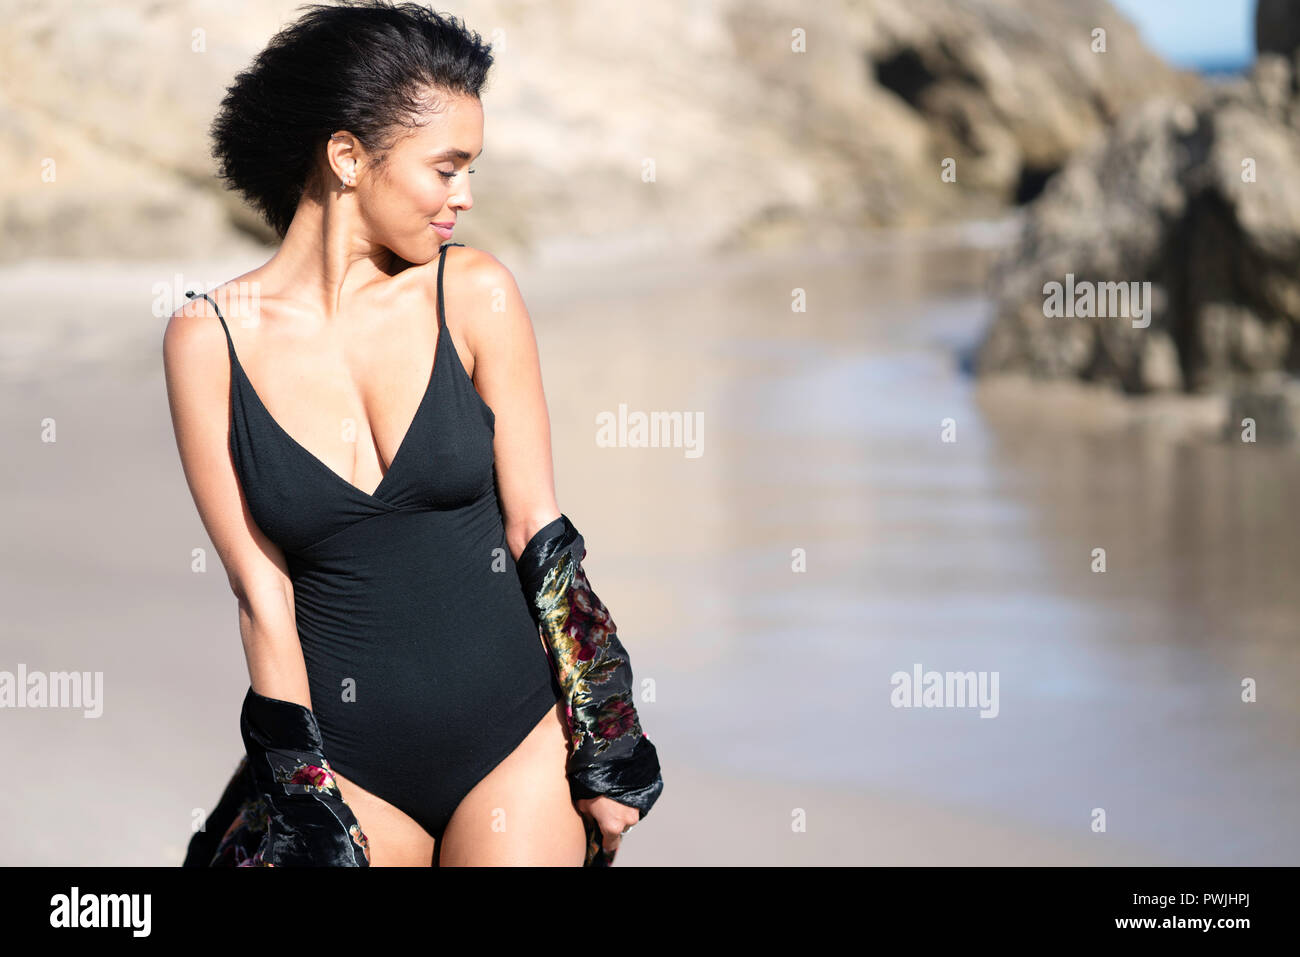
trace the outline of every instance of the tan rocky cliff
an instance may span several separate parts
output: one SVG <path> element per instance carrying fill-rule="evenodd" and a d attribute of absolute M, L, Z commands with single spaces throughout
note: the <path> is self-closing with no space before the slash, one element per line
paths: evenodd
<path fill-rule="evenodd" d="M 465 222 L 467 241 L 495 248 L 564 244 L 617 256 L 670 243 L 710 248 L 791 242 L 834 242 L 836 235 L 874 225 L 922 223 L 992 211 L 1036 190 L 1047 173 L 1134 102 L 1155 94 L 1186 92 L 1196 82 L 1167 68 L 1140 43 L 1133 28 L 1102 0 L 833 0 L 811 4 L 755 0 L 631 5 L 611 0 L 564 4 L 485 0 L 457 5 L 454 12 L 493 43 L 497 59 L 485 98 L 485 156 L 475 180 L 476 206 Z M 0 257 L 194 255 L 272 235 L 215 177 L 206 131 L 225 86 L 294 10 L 295 4 L 240 0 L 211 5 L 122 0 L 109 5 L 73 0 L 47 5 L 4 0 L 0 100 L 0 196 L 5 224 Z M 940 179 L 944 158 L 955 160 L 956 182 Z M 1093 51 L 1095 29 L 1106 30 L 1106 52 Z M 642 179 L 648 160 L 654 163 L 654 182 Z"/>

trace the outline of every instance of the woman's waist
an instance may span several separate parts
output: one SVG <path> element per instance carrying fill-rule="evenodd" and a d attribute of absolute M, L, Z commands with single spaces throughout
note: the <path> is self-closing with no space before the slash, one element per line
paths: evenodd
<path fill-rule="evenodd" d="M 503 571 L 493 571 L 491 563 L 463 562 L 446 565 L 412 562 L 401 567 L 359 568 L 347 576 L 327 572 L 302 575 L 294 582 L 293 599 L 300 633 L 305 639 L 315 634 L 356 637 L 379 641 L 426 635 L 449 637 L 461 634 L 471 637 L 494 631 L 537 630 L 512 563 Z"/>

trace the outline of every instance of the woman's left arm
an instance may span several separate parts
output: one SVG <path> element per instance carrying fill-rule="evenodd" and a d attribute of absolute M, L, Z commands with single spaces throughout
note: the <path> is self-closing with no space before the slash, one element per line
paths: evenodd
<path fill-rule="evenodd" d="M 469 247 L 453 247 L 446 252 L 448 259 L 444 284 L 446 315 L 462 319 L 456 325 L 473 358 L 472 379 L 478 393 L 495 415 L 494 448 L 497 480 L 507 544 L 515 560 L 536 531 L 560 516 L 554 484 L 549 417 L 543 388 L 537 344 L 528 312 L 512 273 L 490 253 Z"/>

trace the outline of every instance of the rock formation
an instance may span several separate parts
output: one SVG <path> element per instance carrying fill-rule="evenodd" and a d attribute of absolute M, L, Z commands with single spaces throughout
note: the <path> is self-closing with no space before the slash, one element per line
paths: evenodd
<path fill-rule="evenodd" d="M 481 0 L 460 4 L 455 13 L 494 43 L 498 58 L 485 97 L 485 155 L 475 178 L 476 206 L 465 222 L 468 240 L 496 249 L 561 240 L 604 255 L 685 243 L 706 248 L 812 241 L 874 225 L 932 222 L 987 212 L 1031 195 L 1066 157 L 1128 106 L 1151 95 L 1184 90 L 1190 81 L 1143 48 L 1133 28 L 1103 0 L 832 0 L 811 4 L 758 0 L 628 5 L 620 0 L 586 0 L 569 15 L 549 4 Z M 207 129 L 225 86 L 294 11 L 294 3 L 245 0 L 202 6 L 121 0 L 109 6 L 85 0 L 49 5 L 0 0 L 6 12 L 0 52 L 6 75 L 0 95 L 0 156 L 9 175 L 0 180 L 4 223 L 0 256 L 194 256 L 219 251 L 240 236 L 269 241 L 271 234 L 215 177 Z M 944 159 L 955 162 L 955 182 L 940 179 Z M 1093 51 L 1095 30 L 1105 30 L 1106 52 Z"/>
<path fill-rule="evenodd" d="M 1276 381 L 1300 370 L 1300 7 L 1285 0 L 1260 0 L 1257 10 L 1257 58 L 1249 77 L 1210 87 L 1194 99 L 1155 98 L 1124 115 L 1110 134 L 1076 154 L 1028 209 L 1020 241 L 995 268 L 991 288 L 997 303 L 995 318 L 977 352 L 974 368 L 982 373 L 1019 369 L 1041 377 L 1073 377 L 1110 384 L 1131 394 L 1158 390 L 1221 391 L 1236 385 Z M 1150 283 L 1149 326 L 1128 316 L 1054 317 L 1044 314 L 1052 283 L 1063 283 L 1070 276 L 1076 289 L 1099 283 Z"/>

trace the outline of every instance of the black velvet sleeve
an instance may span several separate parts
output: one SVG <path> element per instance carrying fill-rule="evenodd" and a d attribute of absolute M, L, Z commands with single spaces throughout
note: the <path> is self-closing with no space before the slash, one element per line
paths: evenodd
<path fill-rule="evenodd" d="M 552 665 L 566 698 L 571 736 L 568 769 L 571 793 L 575 799 L 604 796 L 638 809 L 644 819 L 662 791 L 663 782 L 656 749 L 644 733 L 633 701 L 633 676 L 628 653 L 620 641 L 607 608 L 594 593 L 581 564 L 586 555 L 585 541 L 566 515 L 562 515 L 538 531 L 525 546 L 516 564 L 520 581 L 549 652 Z"/>
<path fill-rule="evenodd" d="M 239 719 L 246 752 L 204 828 L 192 837 L 183 866 L 369 866 L 368 842 L 356 818 L 344 800 L 322 750 L 321 735 L 313 712 L 297 703 L 262 696 L 249 687 Z"/>

